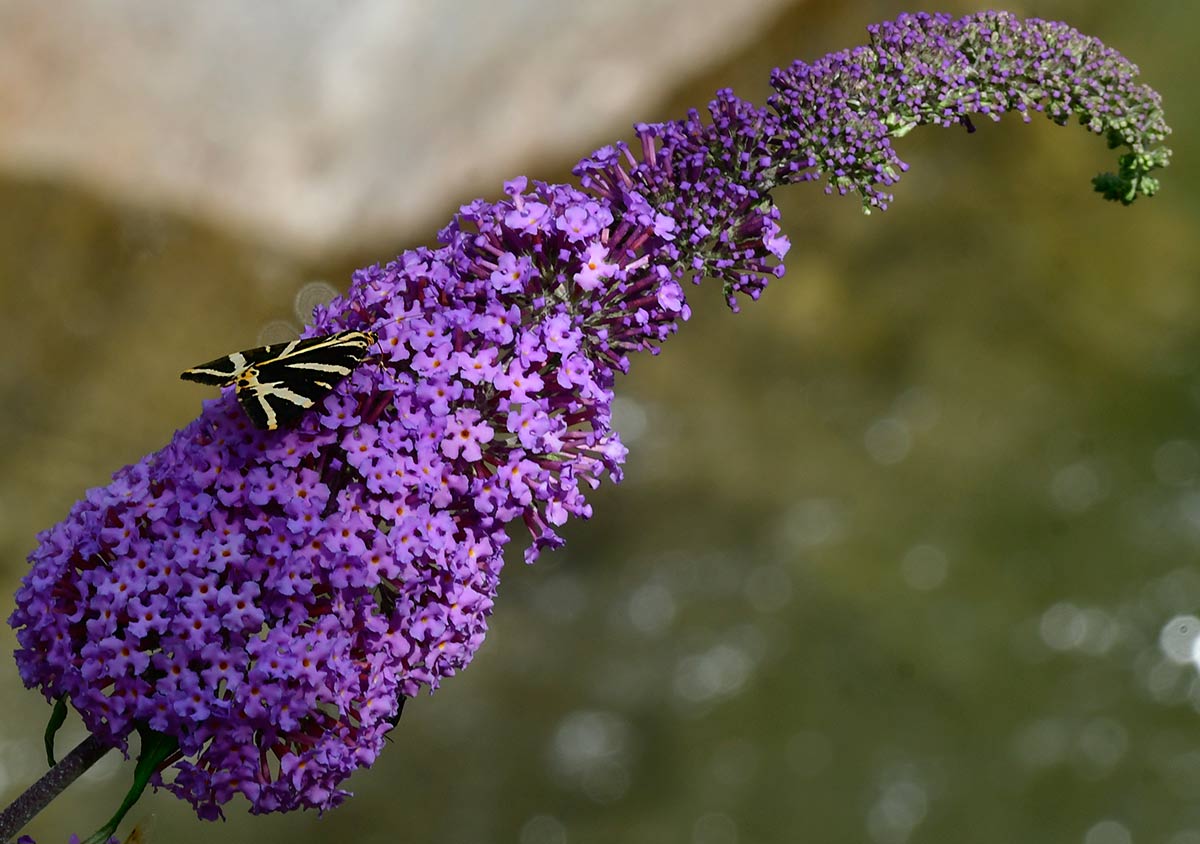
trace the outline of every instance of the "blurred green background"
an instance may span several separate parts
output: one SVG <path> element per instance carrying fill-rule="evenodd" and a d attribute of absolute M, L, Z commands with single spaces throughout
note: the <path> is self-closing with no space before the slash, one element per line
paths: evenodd
<path fill-rule="evenodd" d="M 1114 163 L 1102 140 L 1077 127 L 978 121 L 979 132 L 921 130 L 899 142 L 910 168 L 890 212 L 863 217 L 856 203 L 802 185 L 777 195 L 793 246 L 786 275 L 736 317 L 713 286 L 691 291 L 694 320 L 621 383 L 618 423 L 630 448 L 625 483 L 596 493 L 594 519 L 567 527 L 568 546 L 527 569 L 512 555 L 488 638 L 471 669 L 410 706 L 381 761 L 349 782 L 356 796 L 331 814 L 251 817 L 233 803 L 227 825 L 205 826 L 168 794 L 146 796 L 131 817 L 156 814 L 155 842 L 314 841 L 563 844 L 610 842 L 1044 842 L 1200 844 L 1200 688 L 1189 645 L 1200 628 L 1200 332 L 1195 35 L 1200 5 L 1066 0 L 1009 6 L 1016 12 L 1063 19 L 1127 54 L 1164 97 L 1175 156 L 1158 197 L 1125 209 L 1093 195 L 1088 179 Z M 104 200 L 69 183 L 0 175 L 0 561 L 0 587 L 11 596 L 38 531 L 60 519 L 81 492 L 162 443 L 199 408 L 200 392 L 176 380 L 179 369 L 225 350 L 252 345 L 266 324 L 295 320 L 293 298 L 318 279 L 344 290 L 351 270 L 427 241 L 465 196 L 455 197 L 421 230 L 318 259 L 299 258 L 231 229 Z M 826 0 L 788 8 L 749 49 L 679 80 L 668 101 L 622 120 L 577 154 L 626 134 L 630 122 L 675 117 L 725 85 L 762 102 L 772 66 L 863 42 L 865 24 L 914 9 L 894 0 L 842 4 Z M 9 658 L 0 661 L 0 799 L 9 800 L 41 773 L 40 738 L 49 707 L 22 686 Z M 133 766 L 109 758 L 34 823 L 42 844 L 93 829 L 120 799 Z M 574 159 L 528 161 L 529 176 L 563 181 Z M 494 198 L 506 173 L 484 173 L 477 192 Z M 15 645 L 5 625 L 0 652 Z"/>

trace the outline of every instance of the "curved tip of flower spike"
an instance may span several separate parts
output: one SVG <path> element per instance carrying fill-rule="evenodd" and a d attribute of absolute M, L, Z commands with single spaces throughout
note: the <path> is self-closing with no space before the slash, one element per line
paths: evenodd
<path fill-rule="evenodd" d="M 1038 112 L 1062 126 L 1075 118 L 1092 132 L 1106 136 L 1111 149 L 1124 148 L 1118 173 L 1096 177 L 1096 190 L 1108 199 L 1128 204 L 1140 195 L 1152 196 L 1159 184 L 1147 174 L 1166 165 L 1171 152 L 1159 145 L 1172 130 L 1166 125 L 1158 92 L 1138 82 L 1139 68 L 1103 42 L 1062 23 L 998 12 L 981 12 L 957 18 L 944 14 L 909 14 L 869 28 L 870 45 L 828 55 L 810 65 L 800 62 L 773 74 L 770 104 L 779 116 L 781 146 L 790 153 L 779 182 L 826 180 L 828 193 L 861 192 L 865 209 L 884 208 L 891 197 L 886 191 L 906 168 L 889 143 L 920 125 L 975 127 L 972 117 L 998 118 L 1013 111 L 1027 121 Z"/>

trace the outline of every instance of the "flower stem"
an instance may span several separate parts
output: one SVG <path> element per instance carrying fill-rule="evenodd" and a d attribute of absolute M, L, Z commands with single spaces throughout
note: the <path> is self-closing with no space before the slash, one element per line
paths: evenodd
<path fill-rule="evenodd" d="M 44 808 L 82 774 L 109 752 L 112 748 L 93 735 L 89 735 L 65 757 L 0 813 L 0 842 L 8 842 Z"/>

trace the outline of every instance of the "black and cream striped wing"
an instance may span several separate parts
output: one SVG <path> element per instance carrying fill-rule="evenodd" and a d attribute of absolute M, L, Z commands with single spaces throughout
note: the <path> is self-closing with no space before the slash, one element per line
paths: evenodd
<path fill-rule="evenodd" d="M 283 346 L 279 344 L 231 354 L 188 369 L 181 373 L 180 378 L 214 386 L 223 386 L 234 383 L 243 372 L 253 364 L 248 357 L 261 352 L 271 352 Z"/>
<path fill-rule="evenodd" d="M 362 362 L 376 338 L 371 332 L 345 331 L 322 337 L 311 338 L 270 345 L 235 353 L 194 367 L 183 372 L 180 378 L 218 386 L 235 385 L 239 402 L 253 423 L 260 428 L 271 430 L 288 425 L 330 392 Z"/>

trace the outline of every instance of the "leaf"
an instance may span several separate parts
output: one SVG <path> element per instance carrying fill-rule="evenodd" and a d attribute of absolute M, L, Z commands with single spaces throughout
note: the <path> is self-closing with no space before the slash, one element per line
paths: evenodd
<path fill-rule="evenodd" d="M 52 768 L 57 764 L 54 755 L 54 740 L 57 733 L 66 720 L 68 710 L 65 696 L 60 696 L 56 701 L 47 724 L 44 736 L 44 741 L 48 765 Z"/>
<path fill-rule="evenodd" d="M 107 844 L 122 820 L 141 796 L 151 778 L 165 760 L 171 756 L 178 748 L 178 740 L 174 737 L 139 726 L 138 731 L 141 737 L 141 748 L 134 774 L 134 781 L 115 815 L 103 826 L 81 844 Z M 133 838 L 131 833 L 131 840 L 136 842 L 138 838 Z"/>

